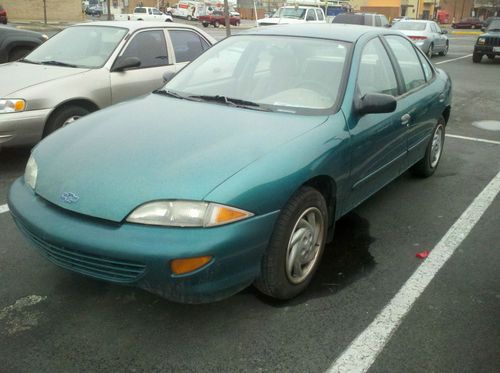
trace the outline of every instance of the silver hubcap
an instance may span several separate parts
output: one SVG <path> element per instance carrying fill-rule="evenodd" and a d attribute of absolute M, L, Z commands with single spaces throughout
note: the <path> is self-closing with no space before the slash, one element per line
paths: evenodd
<path fill-rule="evenodd" d="M 298 284 L 304 281 L 311 272 L 318 258 L 323 241 L 324 231 L 324 221 L 320 210 L 315 207 L 311 207 L 302 213 L 295 225 L 290 238 L 287 250 L 286 263 L 286 273 L 290 282 L 294 284 Z"/>
<path fill-rule="evenodd" d="M 72 123 L 81 117 L 79 116 L 73 116 L 67 119 L 67 120 L 63 122 L 62 127 L 63 127 Z"/>
<path fill-rule="evenodd" d="M 431 148 L 431 167 L 434 168 L 436 167 L 439 161 L 441 155 L 442 149 L 442 133 L 443 129 L 441 124 L 436 129 L 436 130 L 433 137 Z"/>

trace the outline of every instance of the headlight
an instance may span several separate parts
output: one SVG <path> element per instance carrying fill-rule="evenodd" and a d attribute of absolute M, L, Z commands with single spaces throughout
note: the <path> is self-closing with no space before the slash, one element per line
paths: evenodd
<path fill-rule="evenodd" d="M 253 216 L 252 213 L 235 208 L 212 203 L 197 201 L 157 201 L 140 206 L 131 213 L 126 220 L 133 223 L 152 225 L 183 227 L 209 227 L 227 224 Z"/>
<path fill-rule="evenodd" d="M 26 107 L 26 103 L 25 100 L 19 99 L 0 99 L 0 113 L 7 113 L 20 112 L 24 111 Z"/>
<path fill-rule="evenodd" d="M 486 39 L 482 37 L 478 38 L 477 44 L 485 44 Z"/>
<path fill-rule="evenodd" d="M 36 185 L 37 177 L 37 173 L 38 171 L 36 162 L 33 156 L 34 155 L 31 155 L 27 163 L 25 170 L 24 178 L 25 184 L 29 186 L 34 190 Z"/>

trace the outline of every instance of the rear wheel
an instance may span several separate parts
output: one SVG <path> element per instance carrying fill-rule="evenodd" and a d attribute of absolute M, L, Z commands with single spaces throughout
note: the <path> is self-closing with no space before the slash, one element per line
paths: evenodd
<path fill-rule="evenodd" d="M 187 18 L 188 21 L 192 21 L 192 16 L 190 15 L 188 15 Z"/>
<path fill-rule="evenodd" d="M 284 300 L 293 298 L 303 291 L 309 284 L 319 264 L 325 245 L 328 222 L 327 206 L 324 197 L 316 189 L 309 187 L 302 187 L 294 195 L 282 210 L 276 224 L 268 247 L 262 259 L 261 266 L 261 272 L 255 283 L 256 288 L 263 293 L 275 298 Z"/>
<path fill-rule="evenodd" d="M 10 52 L 8 56 L 8 60 L 9 62 L 16 61 L 20 59 L 25 57 L 26 55 L 30 53 L 31 49 L 25 48 L 15 48 Z"/>
<path fill-rule="evenodd" d="M 50 117 L 46 125 L 43 133 L 43 137 L 47 136 L 55 131 L 60 128 L 70 124 L 82 117 L 90 113 L 90 111 L 80 106 L 74 105 L 69 105 L 56 110 Z"/>
<path fill-rule="evenodd" d="M 488 57 L 487 55 L 488 59 L 493 60 L 495 59 L 495 55 L 488 55 Z"/>
<path fill-rule="evenodd" d="M 482 58 L 482 54 L 478 53 L 474 53 L 472 59 L 474 63 L 480 63 Z"/>
<path fill-rule="evenodd" d="M 240 25 L 240 21 L 236 21 L 235 24 L 235 26 L 239 26 Z"/>
<path fill-rule="evenodd" d="M 214 23 L 214 27 L 217 28 L 221 27 L 220 26 L 220 22 L 219 21 L 215 21 Z"/>
<path fill-rule="evenodd" d="M 413 174 L 420 177 L 428 177 L 432 175 L 435 171 L 439 163 L 442 154 L 445 137 L 445 119 L 441 116 L 438 120 L 438 122 L 434 130 L 433 135 L 428 144 L 424 157 L 410 169 Z"/>

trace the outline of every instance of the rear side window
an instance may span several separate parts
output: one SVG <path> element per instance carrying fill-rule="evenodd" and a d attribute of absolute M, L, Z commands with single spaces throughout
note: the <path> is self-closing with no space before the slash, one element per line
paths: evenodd
<path fill-rule="evenodd" d="M 168 58 L 165 39 L 163 31 L 157 30 L 152 31 L 147 31 L 141 32 L 133 37 L 122 56 L 122 58 L 133 57 L 137 57 L 141 62 L 140 68 L 144 68 L 162 66 L 168 65 Z"/>
<path fill-rule="evenodd" d="M 134 13 L 146 13 L 146 8 L 135 8 Z"/>
<path fill-rule="evenodd" d="M 332 22 L 332 23 L 353 24 L 361 25 L 365 24 L 363 15 L 357 14 L 342 14 L 335 16 L 335 17 Z"/>
<path fill-rule="evenodd" d="M 397 36 L 391 36 L 393 35 L 385 37 L 397 60 L 401 70 L 405 84 L 405 90 L 408 91 L 412 90 L 422 85 L 426 82 L 422 66 L 415 50 L 412 44 L 404 38 Z"/>
<path fill-rule="evenodd" d="M 372 15 L 369 14 L 364 16 L 364 23 L 365 21 L 364 25 L 370 26 L 374 26 L 374 19 L 373 15 Z"/>
<path fill-rule="evenodd" d="M 375 38 L 368 42 L 364 48 L 362 53 L 357 82 L 358 88 L 362 97 L 368 93 L 377 93 L 388 94 L 394 96 L 398 96 L 398 87 L 395 73 L 387 53 L 379 38 Z"/>
<path fill-rule="evenodd" d="M 197 34 L 194 32 L 186 30 L 170 30 L 169 33 L 175 53 L 177 63 L 186 62 L 191 61 L 195 59 L 210 47 L 208 43 Z"/>
<path fill-rule="evenodd" d="M 324 19 L 323 12 L 322 14 L 321 10 L 317 9 L 316 10 L 317 19 L 320 21 L 323 21 Z"/>
<path fill-rule="evenodd" d="M 433 70 L 430 64 L 423 55 L 420 51 L 417 51 L 417 54 L 422 65 L 422 66 L 424 73 L 425 78 L 427 82 L 432 79 L 433 75 Z"/>
<path fill-rule="evenodd" d="M 375 26 L 377 27 L 381 27 L 382 25 L 381 17 L 379 16 L 375 16 Z"/>
<path fill-rule="evenodd" d="M 313 9 L 309 9 L 307 13 L 306 20 L 307 21 L 316 21 L 316 19 L 315 10 Z"/>

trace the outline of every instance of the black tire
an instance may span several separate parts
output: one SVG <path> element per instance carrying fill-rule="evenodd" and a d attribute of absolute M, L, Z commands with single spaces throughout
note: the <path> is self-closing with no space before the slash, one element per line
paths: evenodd
<path fill-rule="evenodd" d="M 214 25 L 215 28 L 219 28 L 220 26 L 220 25 L 219 21 L 215 21 L 213 25 Z"/>
<path fill-rule="evenodd" d="M 429 59 L 431 59 L 433 55 L 433 44 L 432 42 L 429 46 L 429 48 L 427 52 L 427 55 Z"/>
<path fill-rule="evenodd" d="M 26 48 L 15 48 L 9 53 L 8 58 L 8 62 L 16 61 L 20 59 L 25 57 L 26 55 L 30 53 L 32 49 Z"/>
<path fill-rule="evenodd" d="M 311 187 L 302 187 L 295 193 L 282 210 L 275 225 L 272 236 L 261 263 L 261 272 L 254 284 L 259 291 L 271 297 L 283 300 L 290 299 L 296 296 L 306 289 L 315 273 L 321 260 L 327 236 L 328 219 L 327 206 L 324 197 L 315 189 Z M 302 215 L 311 208 L 321 214 L 323 223 L 323 234 L 318 236 L 321 240 L 319 246 L 318 253 L 315 258 L 307 275 L 300 283 L 295 283 L 291 282 L 286 270 L 286 266 L 289 242 L 299 220 Z"/>
<path fill-rule="evenodd" d="M 483 55 L 479 53 L 474 53 L 472 59 L 474 63 L 480 63 L 482 59 Z"/>
<path fill-rule="evenodd" d="M 447 42 L 445 48 L 443 51 L 439 52 L 439 55 L 442 56 L 446 56 L 448 52 L 449 46 L 449 45 Z"/>
<path fill-rule="evenodd" d="M 188 15 L 187 18 L 188 21 L 192 21 L 192 16 L 190 15 Z"/>
<path fill-rule="evenodd" d="M 487 55 L 488 59 L 493 60 L 495 59 L 495 55 Z"/>
<path fill-rule="evenodd" d="M 210 25 L 206 22 L 204 22 L 202 23 L 203 27 L 207 27 Z"/>
<path fill-rule="evenodd" d="M 438 122 L 435 127 L 431 138 L 428 145 L 424 156 L 419 162 L 412 166 L 410 170 L 413 175 L 424 178 L 431 176 L 437 168 L 441 159 L 444 146 L 445 136 L 445 119 L 441 116 L 438 120 Z M 433 158 L 434 154 L 433 149 L 434 138 L 437 134 L 438 130 L 441 130 L 440 148 L 438 156 L 437 163 L 433 164 Z"/>
<path fill-rule="evenodd" d="M 240 21 L 236 21 L 235 23 L 235 27 L 236 25 L 237 27 L 240 25 Z"/>
<path fill-rule="evenodd" d="M 67 120 L 73 117 L 81 117 L 86 115 L 90 113 L 90 111 L 80 106 L 74 105 L 68 105 L 55 110 L 51 115 L 44 128 L 43 137 L 45 137 L 62 127 Z"/>

